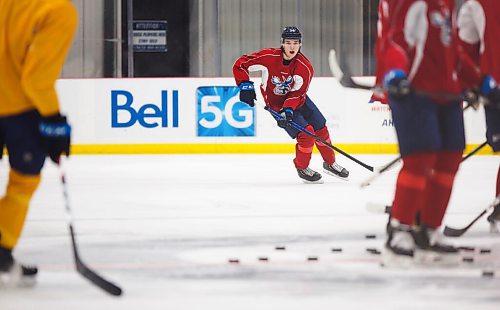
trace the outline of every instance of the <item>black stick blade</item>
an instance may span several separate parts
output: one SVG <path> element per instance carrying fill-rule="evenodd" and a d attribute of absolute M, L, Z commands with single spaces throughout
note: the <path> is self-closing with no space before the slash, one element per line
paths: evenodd
<path fill-rule="evenodd" d="M 76 264 L 76 268 L 78 272 L 92 283 L 108 293 L 114 296 L 121 296 L 123 292 L 121 288 L 114 284 L 106 280 L 100 276 L 95 272 L 89 268 L 79 259 L 77 259 Z"/>
<path fill-rule="evenodd" d="M 452 237 L 459 237 L 461 236 L 467 231 L 468 227 L 467 227 L 464 229 L 458 229 L 447 226 L 445 226 L 443 233 L 445 236 Z"/>

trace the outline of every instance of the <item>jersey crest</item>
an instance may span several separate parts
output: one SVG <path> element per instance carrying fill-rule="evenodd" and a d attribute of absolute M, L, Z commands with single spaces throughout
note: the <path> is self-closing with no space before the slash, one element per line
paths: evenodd
<path fill-rule="evenodd" d="M 286 95 L 291 89 L 291 84 L 293 80 L 292 76 L 288 76 L 287 78 L 283 77 L 283 80 L 276 76 L 272 76 L 271 81 L 275 86 L 273 90 L 274 94 L 279 95 Z"/>
<path fill-rule="evenodd" d="M 450 46 L 451 40 L 451 26 L 450 15 L 449 11 L 442 12 L 436 11 L 434 11 L 430 13 L 430 20 L 432 25 L 436 27 L 441 29 L 440 38 L 444 46 Z"/>

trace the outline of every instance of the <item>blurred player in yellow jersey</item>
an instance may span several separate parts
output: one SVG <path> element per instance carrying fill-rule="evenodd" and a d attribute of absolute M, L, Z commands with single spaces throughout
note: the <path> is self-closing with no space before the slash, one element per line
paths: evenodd
<path fill-rule="evenodd" d="M 62 154 L 69 155 L 71 129 L 64 116 L 60 114 L 59 104 L 55 88 L 55 81 L 59 76 L 77 26 L 77 11 L 69 0 L 0 0 L 0 148 L 7 147 L 10 168 L 8 184 L 4 195 L 0 200 L 0 285 L 20 285 L 34 281 L 38 268 L 20 265 L 11 254 L 17 243 L 24 224 L 30 201 L 40 181 L 40 173 L 47 155 L 57 164 Z"/>

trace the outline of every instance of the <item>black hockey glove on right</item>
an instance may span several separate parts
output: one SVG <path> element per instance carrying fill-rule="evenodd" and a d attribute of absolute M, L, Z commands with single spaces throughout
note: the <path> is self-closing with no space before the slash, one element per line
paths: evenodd
<path fill-rule="evenodd" d="M 242 81 L 238 86 L 240 90 L 240 101 L 241 101 L 247 104 L 251 107 L 254 107 L 254 100 L 256 100 L 256 96 L 254 88 L 254 83 L 251 81 Z"/>
<path fill-rule="evenodd" d="M 48 117 L 43 117 L 40 123 L 39 128 L 42 140 L 42 143 L 48 155 L 54 163 L 58 163 L 62 154 L 70 155 L 70 146 L 71 126 L 67 122 L 66 117 L 58 113 Z"/>
<path fill-rule="evenodd" d="M 399 69 L 393 69 L 386 73 L 384 77 L 384 86 L 387 90 L 389 95 L 395 98 L 396 100 L 400 100 L 411 93 L 411 88 L 410 83 L 407 78 L 407 76 L 405 72 Z"/>
<path fill-rule="evenodd" d="M 285 127 L 290 126 L 290 123 L 293 119 L 293 110 L 290 108 L 284 108 L 286 109 L 282 109 L 278 112 L 281 114 L 282 118 L 278 119 L 277 122 L 278 126 L 282 128 L 287 128 Z"/>

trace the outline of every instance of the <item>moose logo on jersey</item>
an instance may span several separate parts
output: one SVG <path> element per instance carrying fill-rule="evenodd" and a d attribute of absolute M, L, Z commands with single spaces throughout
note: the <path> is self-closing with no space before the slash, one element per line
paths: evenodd
<path fill-rule="evenodd" d="M 431 24 L 436 27 L 441 28 L 440 38 L 444 46 L 449 46 L 451 42 L 451 27 L 450 14 L 448 10 L 444 10 L 446 11 L 442 13 L 437 11 L 430 12 L 430 16 Z"/>
<path fill-rule="evenodd" d="M 291 89 L 291 84 L 293 80 L 292 76 L 288 76 L 287 78 L 283 77 L 283 82 L 279 77 L 275 76 L 272 76 L 271 80 L 274 85 L 276 85 L 273 91 L 275 95 L 286 95 Z"/>

